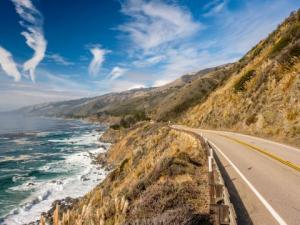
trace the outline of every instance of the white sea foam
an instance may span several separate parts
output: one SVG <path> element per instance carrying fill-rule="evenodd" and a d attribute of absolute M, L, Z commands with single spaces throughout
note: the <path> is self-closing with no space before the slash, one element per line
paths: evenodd
<path fill-rule="evenodd" d="M 5 157 L 1 156 L 0 158 L 0 162 L 14 161 L 18 161 L 27 160 L 31 158 L 33 156 L 27 155 L 20 155 L 15 157 L 13 156 L 7 156 Z"/>
<path fill-rule="evenodd" d="M 18 145 L 32 144 L 31 143 L 33 142 L 31 142 L 26 138 L 21 138 L 17 139 L 11 141 Z"/>
<path fill-rule="evenodd" d="M 69 138 L 59 140 L 55 139 L 53 139 L 47 140 L 50 142 L 62 143 L 69 144 L 84 145 L 88 145 L 92 143 L 98 142 L 99 132 L 95 131 L 92 132 L 86 133 L 82 135 L 78 136 L 76 136 Z"/>
<path fill-rule="evenodd" d="M 35 134 L 37 137 L 46 137 L 52 133 L 50 132 L 39 132 Z"/>
<path fill-rule="evenodd" d="M 99 169 L 99 166 L 92 164 L 92 160 L 89 154 L 98 154 L 101 152 L 105 152 L 107 148 L 100 147 L 86 152 L 79 152 L 65 156 L 65 160 L 59 161 L 55 163 L 50 163 L 38 169 L 42 171 L 59 172 L 65 172 L 65 175 L 55 180 L 38 180 L 34 178 L 33 179 L 23 184 L 10 189 L 12 191 L 25 191 L 29 190 L 32 191 L 32 195 L 24 201 L 18 209 L 12 211 L 4 220 L 4 224 L 14 225 L 18 225 L 31 222 L 37 220 L 42 212 L 49 210 L 51 205 L 54 200 L 61 199 L 68 197 L 76 198 L 84 195 L 94 187 L 102 180 L 106 177 L 106 173 L 103 169 Z M 76 142 L 76 145 L 90 145 L 98 142 L 99 133 L 95 131 L 90 133 L 87 133 L 81 136 L 63 140 L 66 143 L 72 143 Z"/>
<path fill-rule="evenodd" d="M 0 137 L 0 140 L 9 140 L 9 138 L 5 137 Z"/>

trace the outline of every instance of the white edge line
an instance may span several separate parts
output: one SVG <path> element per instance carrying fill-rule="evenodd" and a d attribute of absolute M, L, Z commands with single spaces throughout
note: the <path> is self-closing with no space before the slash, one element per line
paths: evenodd
<path fill-rule="evenodd" d="M 273 208 L 265 199 L 256 189 L 250 182 L 235 165 L 220 149 L 216 146 L 213 142 L 209 141 L 218 152 L 227 160 L 239 175 L 249 187 L 263 204 L 272 215 L 277 222 L 281 225 L 287 225 L 287 224 L 281 217 Z"/>

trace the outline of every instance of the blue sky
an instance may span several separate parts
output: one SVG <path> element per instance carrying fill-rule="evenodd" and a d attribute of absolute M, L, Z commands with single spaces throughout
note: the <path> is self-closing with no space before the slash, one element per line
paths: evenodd
<path fill-rule="evenodd" d="M 285 18 L 293 11 L 300 7 L 300 0 L 143 0 L 0 0 L 0 111 L 8 110 L 31 104 L 91 96 L 143 87 L 159 86 L 175 79 L 181 75 L 194 72 L 201 69 L 237 60 L 260 40 L 268 35 Z"/>

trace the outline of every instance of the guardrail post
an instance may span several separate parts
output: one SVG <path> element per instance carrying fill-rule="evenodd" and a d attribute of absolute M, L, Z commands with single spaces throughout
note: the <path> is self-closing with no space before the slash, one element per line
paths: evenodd
<path fill-rule="evenodd" d="M 214 156 L 213 148 L 208 141 L 201 132 L 200 138 L 202 146 L 206 153 L 208 160 L 208 181 L 209 185 L 210 203 L 210 212 L 212 216 L 213 222 L 214 225 L 236 225 L 236 220 L 235 213 L 231 205 L 229 198 L 228 193 L 224 185 L 224 182 L 218 169 L 218 167 L 215 161 Z"/>
<path fill-rule="evenodd" d="M 214 147 L 210 143 L 206 137 L 204 137 L 202 131 L 199 136 L 199 134 L 195 135 L 195 133 L 188 131 L 184 131 L 189 134 L 193 133 L 193 135 L 199 137 L 201 145 L 208 160 L 208 178 L 210 201 L 210 213 L 213 225 L 237 225 L 235 212 L 233 207 L 230 201 L 228 192 L 224 184 L 224 181 L 220 172 L 218 166 L 214 157 Z M 176 128 L 172 128 L 176 130 L 181 130 Z"/>

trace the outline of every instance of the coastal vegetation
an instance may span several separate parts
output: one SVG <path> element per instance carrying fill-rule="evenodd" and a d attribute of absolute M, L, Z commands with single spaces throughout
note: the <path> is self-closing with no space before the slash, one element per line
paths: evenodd
<path fill-rule="evenodd" d="M 289 143 L 300 146 L 300 82 L 300 47 L 300 11 L 294 13 L 285 21 L 265 40 L 261 42 L 254 48 L 246 54 L 242 60 L 234 65 L 237 69 L 222 87 L 211 93 L 208 99 L 203 103 L 190 108 L 187 112 L 182 114 L 181 118 L 177 121 L 191 126 L 215 129 L 223 129 L 236 131 L 269 138 Z"/>
<path fill-rule="evenodd" d="M 207 168 L 205 155 L 199 140 L 188 134 L 173 130 L 164 124 L 160 123 L 151 124 L 144 121 L 127 130 L 127 134 L 113 145 L 107 154 L 108 163 L 113 166 L 113 170 L 103 182 L 76 203 L 71 209 L 66 211 L 60 210 L 58 205 L 53 215 L 51 223 L 64 225 L 69 224 L 99 224 L 103 225 L 110 224 L 179 224 L 210 224 Z"/>

